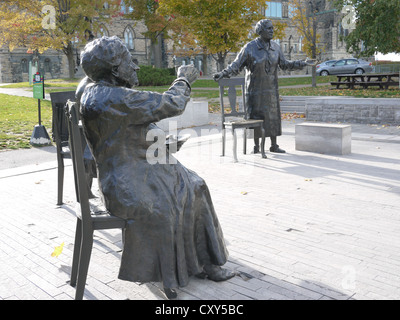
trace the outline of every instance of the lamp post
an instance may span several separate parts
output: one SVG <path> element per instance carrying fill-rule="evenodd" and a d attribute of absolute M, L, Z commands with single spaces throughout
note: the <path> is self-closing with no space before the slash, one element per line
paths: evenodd
<path fill-rule="evenodd" d="M 317 11 L 314 7 L 314 0 L 310 0 L 309 3 L 311 14 L 310 14 L 312 21 L 312 27 L 313 31 L 312 38 L 312 59 L 316 59 L 316 47 L 317 43 L 316 38 L 316 30 L 317 26 L 316 15 L 316 11 Z M 316 67 L 314 64 L 312 67 L 312 87 L 316 87 Z"/>
<path fill-rule="evenodd" d="M 40 100 L 45 98 L 44 81 L 44 77 L 38 71 L 33 77 L 33 97 L 38 99 L 38 125 L 35 125 L 32 135 L 31 134 L 30 144 L 34 146 L 46 146 L 51 144 L 51 141 L 45 127 L 41 123 L 41 109 Z"/>

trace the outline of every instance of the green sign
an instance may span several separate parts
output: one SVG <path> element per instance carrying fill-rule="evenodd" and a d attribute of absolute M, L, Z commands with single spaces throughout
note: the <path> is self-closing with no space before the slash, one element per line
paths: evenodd
<path fill-rule="evenodd" d="M 38 99 L 44 99 L 44 79 L 41 77 L 39 73 L 38 73 L 34 75 L 33 88 L 33 98 Z"/>

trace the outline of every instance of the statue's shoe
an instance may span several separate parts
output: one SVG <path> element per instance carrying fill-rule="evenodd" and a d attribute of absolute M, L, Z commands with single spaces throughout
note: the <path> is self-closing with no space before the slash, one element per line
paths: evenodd
<path fill-rule="evenodd" d="M 173 299 L 177 298 L 177 292 L 173 289 L 164 287 L 164 292 L 168 299 Z"/>
<path fill-rule="evenodd" d="M 269 150 L 271 151 L 269 152 L 280 153 L 286 153 L 286 151 L 282 149 L 279 148 L 279 145 L 274 145 L 276 146 L 271 146 Z"/>
<path fill-rule="evenodd" d="M 213 281 L 219 282 L 220 281 L 225 281 L 235 276 L 237 274 L 234 272 L 229 270 L 215 265 L 210 265 L 212 266 L 206 266 L 205 265 L 204 270 L 208 278 L 209 279 Z"/>

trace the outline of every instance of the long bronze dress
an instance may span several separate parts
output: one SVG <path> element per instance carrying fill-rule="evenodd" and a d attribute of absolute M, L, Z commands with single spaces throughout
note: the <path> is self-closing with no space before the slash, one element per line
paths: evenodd
<path fill-rule="evenodd" d="M 145 154 L 154 141 L 146 141 L 146 136 L 151 129 L 157 128 L 153 123 L 165 118 L 182 114 L 189 99 L 190 90 L 185 82 L 176 80 L 168 91 L 162 94 L 113 86 L 105 81 L 87 85 L 80 101 L 85 133 L 97 164 L 99 187 L 106 207 L 113 214 L 129 221 L 124 234 L 124 245 L 119 275 L 120 279 L 138 282 L 162 281 L 165 287 L 174 288 L 187 285 L 190 275 L 202 273 L 204 264 L 222 265 L 226 263 L 228 254 L 219 222 L 215 212 L 209 190 L 204 180 L 176 160 L 166 164 L 158 163 L 150 164 Z"/>
<path fill-rule="evenodd" d="M 249 118 L 254 119 L 264 119 L 265 136 L 279 136 L 282 134 L 281 123 L 281 116 L 278 86 L 278 67 L 284 70 L 289 70 L 302 69 L 306 64 L 302 61 L 290 61 L 286 59 L 279 45 L 273 41 L 266 43 L 261 38 L 257 38 L 244 46 L 238 54 L 234 61 L 223 71 L 227 76 L 237 75 L 245 68 L 246 90 L 245 97 Z M 255 136 L 260 136 L 259 132 L 255 131 Z"/>

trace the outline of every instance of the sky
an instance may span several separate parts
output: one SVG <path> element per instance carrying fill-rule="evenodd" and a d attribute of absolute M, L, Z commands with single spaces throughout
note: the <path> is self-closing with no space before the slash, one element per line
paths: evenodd
<path fill-rule="evenodd" d="M 377 53 L 375 56 L 375 60 L 381 60 L 396 61 L 400 61 L 400 54 L 391 53 L 386 55 L 380 54 L 382 53 Z"/>

